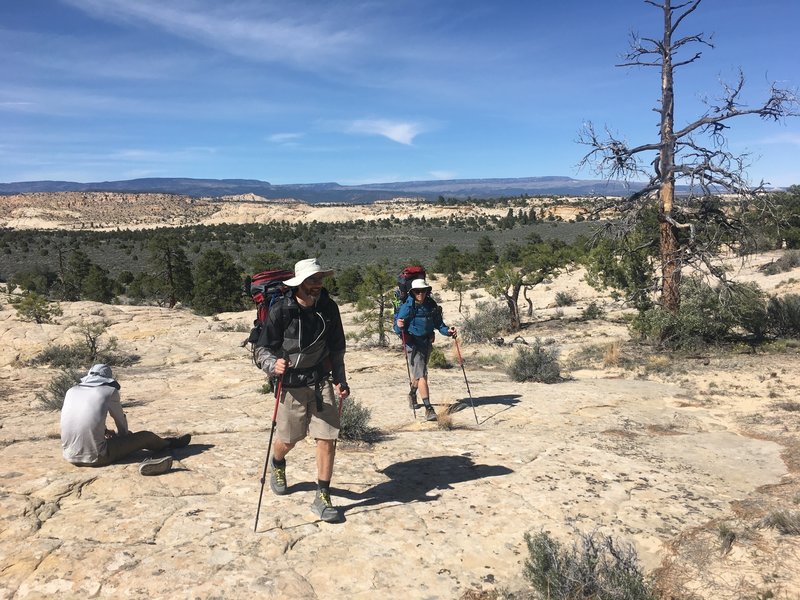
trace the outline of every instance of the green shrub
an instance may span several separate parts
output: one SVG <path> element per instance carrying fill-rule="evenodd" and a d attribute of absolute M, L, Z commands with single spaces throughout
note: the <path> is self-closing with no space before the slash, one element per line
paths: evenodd
<path fill-rule="evenodd" d="M 800 266 L 800 251 L 796 250 L 789 250 L 776 260 L 760 267 L 760 270 L 767 275 L 773 275 L 793 270 L 795 267 Z"/>
<path fill-rule="evenodd" d="M 555 298 L 555 302 L 558 307 L 571 306 L 575 304 L 576 300 L 572 294 L 568 292 L 563 292 L 561 291 L 556 293 Z"/>
<path fill-rule="evenodd" d="M 109 338 L 106 344 L 101 346 L 99 340 L 106 332 L 108 325 L 106 321 L 96 323 L 80 323 L 79 330 L 85 339 L 70 345 L 56 345 L 46 348 L 30 360 L 28 364 L 35 365 L 44 364 L 52 367 L 66 369 L 82 369 L 89 368 L 92 364 L 101 363 L 113 366 L 128 366 L 138 361 L 140 356 L 134 354 L 117 351 L 117 340 L 113 337 Z"/>
<path fill-rule="evenodd" d="M 508 370 L 509 375 L 513 381 L 521 382 L 530 381 L 545 383 L 554 383 L 560 381 L 560 366 L 558 362 L 558 352 L 557 348 L 549 349 L 544 347 L 538 337 L 532 346 L 518 348 L 517 353 Z"/>
<path fill-rule="evenodd" d="M 452 365 L 447 359 L 443 351 L 438 347 L 432 345 L 429 358 L 428 366 L 432 368 L 438 368 L 447 369 L 452 367 Z"/>
<path fill-rule="evenodd" d="M 770 332 L 776 335 L 786 337 L 800 337 L 800 295 L 796 294 L 788 294 L 783 297 L 771 297 L 767 303 L 768 325 Z"/>
<path fill-rule="evenodd" d="M 342 439 L 354 441 L 368 441 L 375 437 L 376 433 L 375 428 L 370 427 L 369 423 L 371 416 L 371 411 L 353 398 L 348 396 L 343 402 L 340 423 L 340 429 L 339 434 Z"/>
<path fill-rule="evenodd" d="M 477 302 L 474 314 L 467 313 L 462 319 L 459 328 L 461 338 L 467 343 L 479 343 L 489 341 L 494 338 L 502 331 L 508 328 L 510 321 L 510 314 L 507 306 L 492 302 Z"/>
<path fill-rule="evenodd" d="M 12 296 L 10 302 L 16 310 L 17 314 L 21 320 L 39 324 L 46 323 L 52 323 L 55 317 L 62 315 L 62 311 L 58 303 L 51 302 L 45 297 L 35 292 L 24 292 L 19 296 Z"/>
<path fill-rule="evenodd" d="M 36 393 L 35 397 L 42 409 L 50 411 L 61 410 L 66 392 L 80 381 L 81 374 L 78 370 L 67 369 L 60 372 L 47 386 L 45 390 Z"/>
<path fill-rule="evenodd" d="M 755 283 L 731 283 L 713 288 L 700 279 L 689 277 L 681 283 L 681 306 L 675 314 L 659 308 L 653 308 L 639 313 L 631 322 L 631 329 L 642 337 L 669 349 L 692 350 L 719 343 L 744 335 L 751 335 L 761 340 L 769 328 L 769 322 L 764 293 Z"/>
<path fill-rule="evenodd" d="M 638 555 L 631 545 L 620 546 L 609 536 L 581 533 L 580 538 L 569 551 L 562 549 L 561 545 L 546 533 L 541 532 L 535 535 L 525 534 L 529 557 L 525 560 L 524 576 L 541 596 L 550 600 L 656 600 L 658 596 L 639 565 Z"/>
<path fill-rule="evenodd" d="M 605 315 L 605 310 L 600 307 L 596 302 L 592 301 L 582 312 L 581 316 L 581 320 L 585 321 L 592 320 L 602 319 Z"/>

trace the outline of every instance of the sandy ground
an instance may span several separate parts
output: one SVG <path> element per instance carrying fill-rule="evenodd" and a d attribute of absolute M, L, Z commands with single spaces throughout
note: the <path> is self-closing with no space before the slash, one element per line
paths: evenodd
<path fill-rule="evenodd" d="M 634 546 L 643 564 L 675 598 L 797 598 L 800 584 L 800 535 L 785 535 L 761 523 L 776 510 L 799 511 L 800 411 L 789 410 L 798 395 L 797 352 L 706 354 L 674 362 L 631 343 L 617 304 L 588 287 L 577 270 L 534 290 L 535 320 L 521 334 L 527 344 L 538 338 L 561 352 L 564 380 L 554 385 L 511 382 L 503 367 L 520 345 L 461 344 L 473 407 L 453 414 L 449 428 L 425 422 L 406 406 L 407 374 L 398 345 L 384 350 L 352 342 L 346 359 L 355 400 L 371 411 L 371 424 L 381 432 L 374 444 L 339 443 L 333 485 L 334 502 L 344 511 L 344 523 L 326 525 L 311 515 L 315 473 L 312 443 L 300 443 L 288 457 L 289 494 L 279 498 L 266 489 L 257 533 L 253 528 L 274 400 L 260 391 L 264 379 L 240 344 L 252 311 L 202 318 L 182 309 L 66 303 L 56 325 L 23 323 L 6 303 L 0 316 L 0 598 L 364 598 L 494 598 L 496 592 L 529 593 L 522 569 L 527 555 L 523 534 L 544 531 L 569 547 L 581 533 L 597 531 Z M 166 434 L 192 432 L 192 445 L 176 452 L 172 472 L 148 479 L 137 474 L 139 457 L 101 469 L 76 469 L 60 458 L 58 413 L 42 411 L 34 397 L 57 373 L 49 368 L 27 366 L 27 361 L 49 345 L 77 341 L 79 323 L 105 319 L 121 350 L 141 356 L 136 365 L 116 369 L 130 425 Z M 441 413 L 450 402 L 470 399 L 460 367 L 431 372 L 432 398 Z M 754 280 L 769 292 L 796 292 L 800 271 L 767 277 L 754 270 L 768 255 L 740 269 L 739 278 Z M 593 299 L 608 310 L 605 320 L 582 322 L 572 319 Z M 447 320 L 458 326 L 457 298 L 436 288 Z M 553 302 L 557 291 L 571 291 L 578 303 L 559 311 Z M 342 307 L 348 332 L 356 332 L 353 307 Z M 468 307 L 489 297 L 480 289 L 464 295 Z M 452 344 L 441 338 L 437 343 L 453 361 Z"/>

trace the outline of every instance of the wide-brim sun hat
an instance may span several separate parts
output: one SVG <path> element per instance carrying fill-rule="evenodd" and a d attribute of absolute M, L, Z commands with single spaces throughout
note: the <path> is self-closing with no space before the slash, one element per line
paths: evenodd
<path fill-rule="evenodd" d="M 319 263 L 318 258 L 311 258 L 298 261 L 294 268 L 295 276 L 285 281 L 284 284 L 290 287 L 296 287 L 303 283 L 307 278 L 320 273 L 323 277 L 334 274 L 334 269 L 323 269 Z"/>
<path fill-rule="evenodd" d="M 420 290 L 425 290 L 429 291 L 433 288 L 423 279 L 416 279 L 412 281 L 411 287 L 411 291 Z"/>
<path fill-rule="evenodd" d="M 89 386 L 95 386 L 108 385 L 117 386 L 119 385 L 115 379 L 114 379 L 111 367 L 105 364 L 94 364 L 89 370 L 87 375 L 80 379 L 80 385 Z"/>

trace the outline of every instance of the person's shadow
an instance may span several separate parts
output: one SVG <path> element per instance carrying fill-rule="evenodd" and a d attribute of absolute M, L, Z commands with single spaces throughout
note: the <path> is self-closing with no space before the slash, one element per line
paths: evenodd
<path fill-rule="evenodd" d="M 506 395 L 485 396 L 473 398 L 474 405 L 477 407 L 491 405 L 499 405 L 507 407 L 510 407 L 519 403 L 520 402 L 521 394 L 504 394 Z M 462 402 L 469 403 L 469 398 L 461 400 Z"/>
<path fill-rule="evenodd" d="M 441 493 L 431 493 L 436 490 L 453 489 L 454 484 L 483 478 L 500 476 L 512 473 L 512 469 L 499 465 L 491 465 L 475 464 L 469 456 L 455 455 L 420 458 L 393 464 L 380 471 L 390 479 L 359 493 L 336 488 L 335 495 L 352 500 L 352 504 L 340 505 L 340 510 L 345 513 L 361 508 L 372 507 L 387 503 L 429 502 L 439 498 Z"/>
<path fill-rule="evenodd" d="M 170 454 L 174 457 L 174 459 L 179 461 L 190 456 L 195 456 L 213 448 L 215 444 L 210 444 L 190 443 L 188 446 L 176 449 L 166 449 L 158 451 L 138 450 L 114 462 L 114 464 L 127 464 L 140 463 L 144 460 L 151 458 L 156 458 Z M 172 471 L 186 470 L 184 469 L 175 467 Z"/>
<path fill-rule="evenodd" d="M 521 394 L 507 394 L 501 395 L 475 397 L 470 399 L 469 397 L 460 399 L 457 404 L 457 411 L 451 407 L 450 412 L 456 412 L 467 409 L 468 407 L 473 406 L 476 408 L 483 406 L 498 405 L 502 407 L 483 419 L 480 423 L 483 423 L 503 412 L 509 409 L 520 402 Z"/>

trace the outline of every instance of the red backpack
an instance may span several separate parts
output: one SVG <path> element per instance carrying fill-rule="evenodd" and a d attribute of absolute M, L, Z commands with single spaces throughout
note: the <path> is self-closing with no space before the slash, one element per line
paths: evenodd
<path fill-rule="evenodd" d="M 244 283 L 244 292 L 251 297 L 256 306 L 256 316 L 249 337 L 242 345 L 250 344 L 254 354 L 256 344 L 260 336 L 271 306 L 289 290 L 284 282 L 295 275 L 292 271 L 276 269 L 263 271 L 251 276 L 246 277 Z"/>
<path fill-rule="evenodd" d="M 411 284 L 416 279 L 425 279 L 426 275 L 424 267 L 416 265 L 411 265 L 403 268 L 398 275 L 397 280 L 398 284 L 395 290 L 392 302 L 394 307 L 393 322 L 393 331 L 400 336 L 401 332 L 396 323 L 399 307 L 404 303 L 408 296 Z"/>

